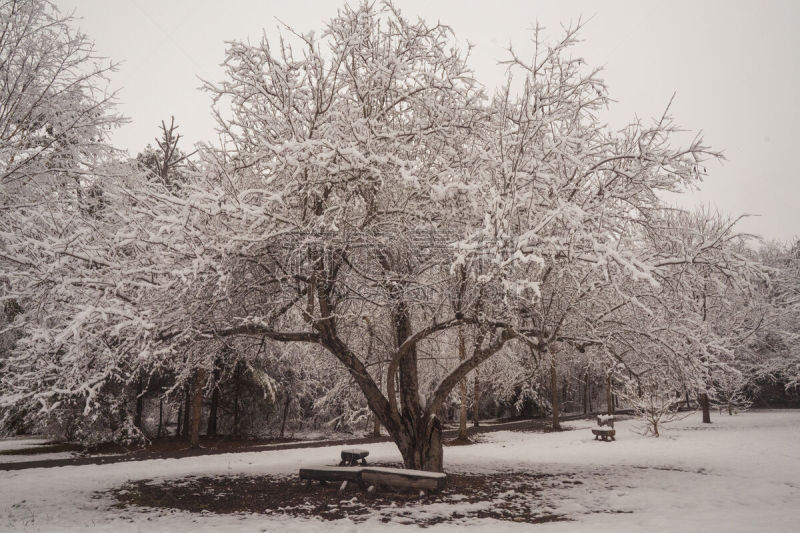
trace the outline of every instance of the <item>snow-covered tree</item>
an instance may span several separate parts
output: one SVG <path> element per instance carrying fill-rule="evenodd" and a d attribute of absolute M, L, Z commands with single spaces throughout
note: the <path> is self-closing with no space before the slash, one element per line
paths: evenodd
<path fill-rule="evenodd" d="M 488 99 L 448 27 L 405 19 L 391 3 L 341 9 L 319 36 L 288 31 L 280 40 L 229 44 L 224 81 L 205 85 L 213 100 L 222 143 L 200 150 L 196 167 L 177 191 L 113 160 L 101 134 L 83 140 L 99 151 L 79 151 L 71 164 L 83 170 L 69 192 L 47 193 L 43 204 L 19 208 L 32 217 L 26 227 L 3 229 L 4 255 L 11 296 L 22 304 L 24 335 L 4 367 L 3 402 L 54 409 L 65 399 L 83 404 L 86 413 L 98 411 L 103 393 L 118 394 L 138 376 L 161 372 L 175 376 L 176 387 L 192 383 L 195 417 L 199 416 L 203 390 L 224 357 L 237 358 L 276 381 L 307 381 L 324 358 L 338 360 L 348 379 L 335 379 L 330 388 L 342 401 L 336 415 L 360 421 L 358 396 L 337 393 L 354 384 L 373 414 L 397 443 L 407 468 L 442 470 L 441 413 L 458 384 L 487 360 L 525 353 L 549 370 L 578 352 L 597 357 L 608 371 L 638 376 L 650 362 L 681 376 L 693 375 L 718 353 L 681 313 L 690 305 L 668 283 L 682 267 L 694 277 L 696 264 L 721 272 L 733 257 L 723 245 L 724 231 L 682 241 L 658 192 L 679 191 L 701 179 L 703 158 L 716 156 L 697 139 L 682 149 L 672 146 L 675 127 L 668 116 L 615 133 L 598 122 L 597 113 L 611 102 L 598 73 L 570 55 L 576 29 L 551 46 L 536 32 L 533 56 L 528 62 L 512 51 L 510 82 Z M 44 180 L 67 176 L 43 171 Z M 283 353 L 286 342 L 298 352 Z M 52 223 L 43 213 L 58 212 Z"/>
<path fill-rule="evenodd" d="M 408 468 L 442 469 L 439 412 L 455 385 L 512 339 L 545 354 L 556 342 L 586 344 L 587 311 L 606 309 L 607 294 L 624 294 L 630 280 L 657 284 L 656 273 L 673 265 L 709 258 L 715 250 L 691 249 L 677 256 L 656 254 L 638 241 L 664 208 L 658 190 L 677 190 L 700 179 L 702 158 L 713 156 L 698 139 L 685 149 L 669 146 L 673 125 L 667 116 L 647 127 L 636 123 L 619 134 L 605 130 L 594 117 L 609 101 L 602 82 L 578 60 L 567 57 L 574 33 L 552 48 L 542 44 L 529 64 L 515 58 L 511 62 L 525 74 L 522 94 L 515 95 L 510 84 L 488 104 L 446 27 L 405 20 L 391 5 L 341 10 L 321 36 L 291 34 L 275 48 L 266 38 L 257 45 L 234 43 L 228 51 L 226 81 L 206 87 L 221 105 L 217 114 L 225 144 L 204 152 L 207 179 L 188 191 L 191 208 L 174 229 L 204 239 L 194 278 L 208 285 L 207 302 L 237 301 L 245 290 L 259 293 L 259 302 L 238 315 L 193 320 L 192 328 L 213 336 L 256 335 L 276 341 L 320 344 L 346 367 L 373 411 L 397 442 Z M 365 316 L 379 333 L 386 368 L 383 388 L 364 360 Z M 459 362 L 453 329 L 469 327 L 467 356 Z M 189 331 L 164 333 L 175 340 Z"/>
<path fill-rule="evenodd" d="M 20 2 L 3 2 L 0 6 L 0 228 L 0 261 L 3 304 L 19 307 L 12 324 L 20 336 L 11 353 L 1 361 L 2 407 L 14 412 L 24 406 L 29 414 L 40 419 L 68 406 L 89 415 L 88 405 L 97 413 L 117 402 L 138 359 L 127 340 L 146 337 L 148 329 L 135 309 L 139 288 L 151 283 L 151 274 L 131 265 L 138 252 L 133 237 L 138 221 L 131 195 L 133 175 L 108 143 L 108 131 L 122 121 L 113 111 L 113 94 L 105 90 L 112 65 L 95 54 L 91 41 L 72 28 L 73 19 L 61 15 L 49 1 L 35 0 Z M 127 434 L 125 416 L 116 411 L 108 425 Z"/>

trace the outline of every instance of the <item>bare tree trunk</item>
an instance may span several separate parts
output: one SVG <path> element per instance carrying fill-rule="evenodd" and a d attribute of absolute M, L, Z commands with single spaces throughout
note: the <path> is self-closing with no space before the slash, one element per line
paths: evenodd
<path fill-rule="evenodd" d="M 589 376 L 588 371 L 585 374 L 585 378 L 583 386 L 583 414 L 586 415 L 589 410 Z"/>
<path fill-rule="evenodd" d="M 285 430 L 289 408 L 292 400 L 291 396 L 287 394 L 286 400 L 284 404 L 280 434 L 280 438 L 284 438 L 285 434 Z"/>
<path fill-rule="evenodd" d="M 215 383 L 212 393 L 210 404 L 210 410 L 206 433 L 210 436 L 217 436 L 217 430 L 218 409 L 219 399 L 219 390 Z"/>
<path fill-rule="evenodd" d="M 560 403 L 558 387 L 557 370 L 555 360 L 551 364 L 551 382 L 552 414 L 552 427 L 553 431 L 561 431 L 559 420 L 560 410 Z"/>
<path fill-rule="evenodd" d="M 479 427 L 480 411 L 480 383 L 479 379 L 478 370 L 474 370 L 473 400 L 472 412 L 473 422 L 473 427 Z"/>
<path fill-rule="evenodd" d="M 587 374 L 587 397 L 588 411 L 589 413 L 593 412 L 592 399 L 593 391 L 591 387 L 591 382 L 589 377 L 588 379 L 588 372 Z"/>
<path fill-rule="evenodd" d="M 377 416 L 373 415 L 374 423 L 373 432 L 373 436 L 376 437 L 380 437 L 381 435 L 381 426 L 379 418 Z"/>
<path fill-rule="evenodd" d="M 614 414 L 615 410 L 614 405 L 614 401 L 612 385 L 612 378 L 610 373 L 607 378 L 606 388 L 607 402 L 607 414 Z"/>
<path fill-rule="evenodd" d="M 458 439 L 463 440 L 467 440 L 467 390 L 466 377 L 461 379 L 459 383 L 460 401 L 459 424 L 459 430 Z M 464 341 L 463 332 L 460 327 L 458 332 L 459 338 L 458 345 L 459 357 L 459 361 L 462 361 L 466 359 L 466 351 Z"/>
<path fill-rule="evenodd" d="M 178 439 L 182 436 L 182 432 L 183 426 L 182 427 L 183 415 L 183 400 L 179 404 L 177 418 L 177 426 L 175 435 Z"/>
<path fill-rule="evenodd" d="M 192 411 L 191 424 L 190 445 L 193 449 L 199 447 L 200 426 L 202 417 L 203 395 L 203 391 L 205 383 L 206 371 L 202 368 L 198 368 L 196 372 L 194 383 L 194 388 L 192 400 Z"/>
<path fill-rule="evenodd" d="M 210 406 L 210 410 L 206 434 L 210 436 L 216 436 L 217 434 L 218 409 L 220 392 L 219 387 L 220 373 L 221 375 L 220 361 L 217 360 L 214 367 L 213 374 L 212 392 Z"/>
<path fill-rule="evenodd" d="M 710 401 L 707 393 L 703 393 L 699 395 L 699 402 L 702 408 L 702 423 L 711 423 L 710 414 Z"/>
<path fill-rule="evenodd" d="M 161 438 L 163 435 L 163 396 L 159 396 L 159 417 L 157 433 L 157 438 Z"/>
<path fill-rule="evenodd" d="M 144 405 L 143 382 L 141 376 L 137 381 L 135 390 L 136 396 L 136 400 L 134 422 L 135 427 L 142 431 L 142 420 Z"/>
<path fill-rule="evenodd" d="M 240 426 L 239 401 L 242 376 L 242 365 L 241 361 L 237 361 L 234 373 L 234 378 L 235 382 L 234 387 L 233 425 L 233 434 L 238 437 L 241 433 Z"/>
<path fill-rule="evenodd" d="M 184 386 L 184 395 L 183 418 L 183 427 L 181 436 L 186 439 L 189 435 L 190 418 L 191 404 L 191 382 L 187 382 Z"/>

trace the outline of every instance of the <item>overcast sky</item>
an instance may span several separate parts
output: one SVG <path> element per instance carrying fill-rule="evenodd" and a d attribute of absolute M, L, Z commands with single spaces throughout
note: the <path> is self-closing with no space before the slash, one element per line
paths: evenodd
<path fill-rule="evenodd" d="M 672 112 L 678 123 L 692 130 L 702 130 L 708 145 L 725 152 L 727 162 L 712 165 L 702 189 L 677 200 L 682 206 L 709 205 L 731 215 L 760 214 L 742 222 L 740 229 L 783 241 L 800 235 L 800 177 L 796 157 L 800 156 L 800 1 L 555 1 L 510 1 L 400 0 L 396 3 L 405 14 L 451 25 L 460 41 L 475 44 L 471 62 L 480 80 L 491 90 L 502 82 L 504 69 L 497 65 L 509 43 L 525 48 L 537 19 L 554 39 L 559 36 L 561 23 L 591 18 L 582 32 L 583 42 L 577 50 L 591 65 L 602 66 L 615 104 L 604 119 L 618 127 L 636 115 L 644 119 L 660 116 L 673 93 L 677 93 Z M 301 31 L 320 30 L 342 3 L 334 1 L 56 0 L 60 10 L 77 14 L 80 28 L 94 40 L 99 53 L 121 63 L 111 82 L 119 91 L 120 111 L 132 120 L 114 135 L 114 143 L 134 154 L 155 138 L 160 121 L 174 115 L 187 144 L 215 138 L 208 97 L 198 90 L 200 78 L 219 82 L 226 40 L 258 40 L 263 32 L 275 37 L 281 21 Z"/>

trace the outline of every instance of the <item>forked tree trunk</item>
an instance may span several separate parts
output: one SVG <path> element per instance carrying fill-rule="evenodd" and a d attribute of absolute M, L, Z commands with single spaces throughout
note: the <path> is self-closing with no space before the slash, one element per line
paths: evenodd
<path fill-rule="evenodd" d="M 193 449 L 199 447 L 200 426 L 202 417 L 203 391 L 205 382 L 206 372 L 204 368 L 199 368 L 196 372 L 194 383 L 194 388 L 192 398 L 191 435 L 190 433 L 190 445 Z"/>
<path fill-rule="evenodd" d="M 699 397 L 699 401 L 701 405 L 702 409 L 702 423 L 711 423 L 710 414 L 710 401 L 707 393 L 702 393 Z"/>
<path fill-rule="evenodd" d="M 438 417 L 432 417 L 427 424 L 421 425 L 419 434 L 415 434 L 411 428 L 402 428 L 399 434 L 394 436 L 396 442 L 403 458 L 405 468 L 410 469 L 437 472 L 443 472 L 443 466 L 442 426 Z"/>

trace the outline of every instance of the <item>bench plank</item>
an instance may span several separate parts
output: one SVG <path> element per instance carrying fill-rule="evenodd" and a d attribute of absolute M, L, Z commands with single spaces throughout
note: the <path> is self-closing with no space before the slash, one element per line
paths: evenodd
<path fill-rule="evenodd" d="M 446 485 L 446 474 L 414 470 L 387 468 L 365 468 L 362 473 L 362 479 L 365 484 L 379 486 L 396 490 L 423 490 L 436 491 L 444 489 Z"/>
<path fill-rule="evenodd" d="M 361 483 L 361 473 L 363 469 L 359 467 L 317 467 L 315 468 L 301 468 L 299 471 L 299 476 L 301 480 L 312 480 L 328 482 L 352 481 Z"/>
<path fill-rule="evenodd" d="M 446 484 L 446 474 L 431 472 L 393 468 L 339 467 L 317 467 L 315 468 L 300 468 L 299 475 L 301 480 L 316 480 L 324 483 L 331 482 L 355 482 L 362 486 L 377 486 L 394 490 L 422 490 L 435 491 L 442 490 Z"/>

